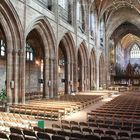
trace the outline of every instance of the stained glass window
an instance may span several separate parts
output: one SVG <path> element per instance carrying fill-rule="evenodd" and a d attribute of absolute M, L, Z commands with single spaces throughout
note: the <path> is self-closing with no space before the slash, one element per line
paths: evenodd
<path fill-rule="evenodd" d="M 136 44 L 134 44 L 131 49 L 130 53 L 130 57 L 133 58 L 140 58 L 140 49 L 138 45 Z"/>
<path fill-rule="evenodd" d="M 4 40 L 0 40 L 0 56 L 5 56 L 5 44 Z"/>
<path fill-rule="evenodd" d="M 29 61 L 33 61 L 34 59 L 34 55 L 32 47 L 27 43 L 26 46 L 26 60 Z"/>
<path fill-rule="evenodd" d="M 90 23 L 90 27 L 91 35 L 93 35 L 93 32 L 95 28 L 95 19 L 94 12 L 91 12 L 89 17 Z"/>

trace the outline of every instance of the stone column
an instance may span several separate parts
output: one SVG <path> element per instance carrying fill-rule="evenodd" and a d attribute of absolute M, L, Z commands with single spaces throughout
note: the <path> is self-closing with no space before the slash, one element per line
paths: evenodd
<path fill-rule="evenodd" d="M 12 80 L 12 78 L 13 74 L 12 76 L 13 70 L 13 60 L 12 53 L 12 49 L 8 49 L 7 52 L 7 71 L 6 75 L 7 73 L 6 78 L 6 87 L 7 93 L 8 103 L 11 104 L 12 104 L 13 100 L 13 90 L 11 88 L 10 84 Z"/>
<path fill-rule="evenodd" d="M 54 61 L 54 58 L 51 58 L 49 59 L 50 63 L 49 61 L 50 65 L 49 63 L 50 70 L 49 74 L 50 73 L 49 75 L 50 77 L 49 81 L 51 82 L 49 86 L 49 97 L 52 98 L 53 98 L 53 82 L 54 84 L 53 79 L 53 75 L 54 71 L 53 67 L 54 63 L 53 65 Z"/>
<path fill-rule="evenodd" d="M 94 85 L 93 81 L 95 80 L 94 76 L 95 76 L 94 72 L 94 68 L 92 64 L 91 63 L 90 70 L 91 75 L 89 76 L 91 76 L 90 79 L 91 83 L 90 84 L 90 90 L 94 90 L 92 89 L 93 87 L 93 83 Z"/>
<path fill-rule="evenodd" d="M 109 56 L 109 48 L 110 44 L 109 46 L 110 41 L 109 43 L 107 39 L 106 41 L 106 56 L 105 54 L 106 58 L 105 57 L 106 61 L 105 59 L 106 71 L 106 89 L 110 84 L 110 69 Z"/>
<path fill-rule="evenodd" d="M 84 85 L 84 91 L 87 91 L 87 81 L 88 77 L 87 79 L 88 75 L 87 66 L 86 64 L 84 67 L 84 83 L 85 87 Z"/>
<path fill-rule="evenodd" d="M 99 65 L 100 53 L 101 49 L 100 51 L 100 31 L 99 33 L 100 29 L 100 23 L 99 19 L 97 20 L 96 21 L 96 35 L 95 33 L 96 37 L 96 42 L 97 50 L 96 51 L 97 55 L 96 53 L 97 59 L 96 63 L 97 61 L 97 80 L 96 78 L 97 82 L 96 84 L 97 86 L 97 90 L 99 90 L 99 81 L 100 83 L 99 77 L 100 79 L 99 72 Z"/>
<path fill-rule="evenodd" d="M 78 80 L 78 67 L 77 62 L 74 62 L 73 65 L 73 73 L 74 71 L 73 76 L 73 89 L 76 93 L 78 90 L 77 86 Z"/>
<path fill-rule="evenodd" d="M 82 79 L 81 77 L 82 83 L 82 92 L 85 91 L 85 66 L 82 65 Z"/>
<path fill-rule="evenodd" d="M 19 51 L 20 50 L 16 49 L 13 51 L 14 63 L 14 103 L 18 103 L 18 96 L 19 92 L 18 87 L 19 89 L 19 76 L 18 78 L 19 74 L 19 69 L 18 71 L 19 65 Z"/>
<path fill-rule="evenodd" d="M 53 97 L 57 97 L 58 89 L 58 81 L 57 78 L 58 80 L 57 74 L 58 76 L 58 67 L 57 58 L 54 58 L 53 69 L 54 70 L 53 73 Z"/>
<path fill-rule="evenodd" d="M 88 73 L 87 74 L 87 90 L 90 91 L 90 67 L 88 62 L 87 69 Z"/>
<path fill-rule="evenodd" d="M 19 53 L 20 59 L 20 89 L 19 102 L 25 103 L 25 75 L 26 71 L 25 73 L 26 69 L 26 50 L 24 46 L 22 51 L 21 49 Z"/>
<path fill-rule="evenodd" d="M 49 67 L 50 69 L 49 64 L 49 58 L 47 57 L 45 57 L 44 64 L 44 88 L 43 97 L 49 99 L 49 88 L 48 84 L 49 78 Z"/>
<path fill-rule="evenodd" d="M 73 72 L 74 74 L 73 63 L 71 60 L 70 65 L 70 84 L 69 82 L 70 86 L 70 95 L 73 90 L 74 82 L 74 76 Z"/>
<path fill-rule="evenodd" d="M 67 78 L 67 93 L 70 94 L 70 82 L 71 70 L 70 61 L 68 61 L 67 64 L 67 73 L 64 73 L 68 75 L 66 76 Z"/>
<path fill-rule="evenodd" d="M 97 66 L 94 65 L 93 70 L 93 75 L 95 90 L 96 88 L 97 82 L 96 84 L 97 80 Z"/>
<path fill-rule="evenodd" d="M 84 67 L 84 83 L 85 87 L 84 85 L 84 91 L 86 91 L 90 88 L 87 87 L 89 87 L 88 78 L 89 71 L 88 70 L 88 66 L 86 64 Z"/>
<path fill-rule="evenodd" d="M 96 79 L 97 77 L 96 81 L 97 79 L 96 85 L 97 83 L 97 90 L 99 90 L 99 80 L 100 82 L 99 77 L 100 79 L 99 72 L 99 57 L 97 57 L 97 74 Z"/>

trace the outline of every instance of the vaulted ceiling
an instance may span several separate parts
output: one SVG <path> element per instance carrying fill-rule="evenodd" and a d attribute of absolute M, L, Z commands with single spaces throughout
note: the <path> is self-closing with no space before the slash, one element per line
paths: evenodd
<path fill-rule="evenodd" d="M 140 12 L 140 0 L 95 0 L 94 2 L 98 15 L 99 16 L 103 16 L 101 15 L 106 14 L 106 18 L 108 17 L 116 11 L 121 8 L 128 8 L 128 7 L 132 9 L 135 9 L 139 14 Z"/>
<path fill-rule="evenodd" d="M 118 27 L 116 29 L 113 33 L 111 37 L 113 39 L 114 39 L 115 44 L 117 44 L 117 42 L 118 42 L 124 37 L 130 34 L 132 35 L 130 36 L 134 35 L 132 36 L 137 36 L 138 39 L 140 36 L 140 29 L 136 26 L 135 25 L 128 22 L 125 22 Z"/>
<path fill-rule="evenodd" d="M 128 34 L 124 36 L 121 41 L 121 44 L 124 49 L 126 49 L 130 46 L 131 46 L 135 43 L 140 44 L 140 38 L 139 37 L 132 34 Z"/>
<path fill-rule="evenodd" d="M 140 0 L 94 0 L 92 1 L 95 6 L 96 11 L 99 18 L 99 19 L 104 18 L 105 22 L 106 30 L 106 35 L 108 40 L 111 39 L 113 39 L 116 45 L 118 43 L 116 42 L 121 42 L 123 48 L 127 48 L 129 45 L 135 41 L 136 42 L 140 42 Z"/>

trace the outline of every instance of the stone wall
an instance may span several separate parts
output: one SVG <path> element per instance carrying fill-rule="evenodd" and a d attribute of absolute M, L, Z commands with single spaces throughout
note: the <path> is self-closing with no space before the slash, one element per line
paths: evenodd
<path fill-rule="evenodd" d="M 4 88 L 5 89 L 6 88 L 5 83 L 6 85 L 6 60 L 0 60 L 0 91 Z"/>
<path fill-rule="evenodd" d="M 38 67 L 38 66 L 34 64 L 26 63 L 26 75 L 25 79 L 27 80 L 25 80 L 26 86 L 26 91 L 25 89 L 26 93 L 37 92 L 41 92 L 41 87 L 40 89 L 41 86 L 39 82 L 39 79 L 41 79 L 41 74 L 40 67 Z"/>
<path fill-rule="evenodd" d="M 82 84 L 84 85 L 83 91 L 87 91 L 90 90 L 90 67 L 89 63 L 91 55 L 91 51 L 94 47 L 95 58 L 96 64 L 95 68 L 96 68 L 96 76 L 95 82 L 98 88 L 99 84 L 99 80 L 97 80 L 99 77 L 99 60 L 101 53 L 104 54 L 104 48 L 100 48 L 100 42 L 97 35 L 96 37 L 91 37 L 90 32 L 88 26 L 88 20 L 85 27 L 86 27 L 84 34 L 79 28 L 76 19 L 76 7 L 74 7 L 73 15 L 72 24 L 70 24 L 65 21 L 59 16 L 58 9 L 58 5 L 57 1 L 53 1 L 53 11 L 49 10 L 42 5 L 38 4 L 35 0 L 8 0 L 8 4 L 10 5 L 13 16 L 9 16 L 11 19 L 12 23 L 16 22 L 18 26 L 14 29 L 18 31 L 15 31 L 12 35 L 12 28 L 11 31 L 12 36 L 11 41 L 8 45 L 8 58 L 7 56 L 8 62 L 7 64 L 8 68 L 8 74 L 7 87 L 8 95 L 11 99 L 16 97 L 16 102 L 24 102 L 24 96 L 25 92 L 29 92 L 40 91 L 40 86 L 38 82 L 40 75 L 38 69 L 34 64 L 29 67 L 25 60 L 25 51 L 26 53 L 25 46 L 27 37 L 30 32 L 35 29 L 37 34 L 41 36 L 44 47 L 44 81 L 44 97 L 53 97 L 57 96 L 59 86 L 58 81 L 58 47 L 61 40 L 65 41 L 64 42 L 68 58 L 67 71 L 68 77 L 67 92 L 70 93 L 71 89 L 78 92 L 77 87 L 78 80 L 77 76 L 78 62 L 77 63 L 78 50 L 82 44 L 83 47 L 82 52 L 84 55 L 82 56 L 83 61 L 83 68 L 82 77 L 85 77 Z M 11 90 L 10 83 L 13 79 L 15 81 L 15 85 L 14 90 Z M 3 71 L 3 80 L 2 84 L 5 81 L 4 76 L 5 78 L 4 66 L 0 71 Z M 88 16 L 88 12 L 83 15 Z M 99 29 L 95 29 L 96 34 Z M 11 42 L 15 40 L 17 39 L 17 42 Z M 7 21 L 7 24 L 11 21 Z M 21 35 L 16 35 L 19 33 Z M 12 45 L 13 49 L 10 47 Z M 50 83 L 48 86 L 48 81 Z"/>

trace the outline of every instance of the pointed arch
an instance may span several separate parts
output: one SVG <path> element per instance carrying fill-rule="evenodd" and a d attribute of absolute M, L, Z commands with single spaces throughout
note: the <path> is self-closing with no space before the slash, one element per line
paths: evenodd
<path fill-rule="evenodd" d="M 21 41 L 23 38 L 23 28 L 21 22 L 17 13 L 12 4 L 9 0 L 4 0 L 6 1 L 2 1 L 0 6 L 1 10 L 0 11 L 1 11 L 0 16 L 1 16 L 1 20 L 0 24 L 2 25 L 6 38 L 6 41 L 9 42 L 9 41 L 13 42 L 13 43 L 10 49 L 14 49 L 13 48 L 17 49 L 18 47 L 22 47 L 22 41 Z M 9 38 L 10 37 L 12 38 Z"/>
<path fill-rule="evenodd" d="M 135 20 L 131 18 L 133 16 L 130 14 L 128 14 L 126 13 L 128 12 L 124 13 L 128 15 L 121 17 L 120 16 L 120 15 L 116 18 L 114 20 L 113 19 L 111 23 L 108 23 L 108 29 L 106 35 L 107 33 L 107 38 L 110 38 L 115 30 L 124 23 L 129 23 L 137 27 L 138 28 L 140 28 L 138 20 L 138 16 L 137 15 L 135 16 L 133 15 L 135 17 Z M 116 23 L 118 24 L 115 24 Z"/>
<path fill-rule="evenodd" d="M 104 56 L 102 52 L 99 59 L 99 87 L 103 88 L 105 83 L 105 67 Z"/>
<path fill-rule="evenodd" d="M 130 58 L 134 58 L 139 59 L 140 57 L 140 48 L 138 44 L 136 43 L 134 43 L 131 47 L 130 54 Z"/>
<path fill-rule="evenodd" d="M 86 19 L 85 18 L 86 12 L 84 11 L 86 11 L 84 6 L 85 4 L 86 6 L 85 1 L 81 0 L 78 0 L 76 4 L 77 4 L 77 19 L 79 27 L 82 33 L 86 32 L 85 31 L 85 23 Z"/>
<path fill-rule="evenodd" d="M 96 60 L 96 56 L 94 48 L 91 50 L 90 59 L 90 89 L 92 90 L 96 88 L 97 74 L 97 67 Z"/>
<path fill-rule="evenodd" d="M 75 90 L 76 86 L 75 87 L 76 83 L 76 77 L 75 79 L 76 72 L 76 68 L 75 70 L 76 64 L 76 50 L 74 41 L 72 36 L 70 32 L 67 32 L 62 38 L 59 44 L 58 48 L 58 52 L 59 54 L 61 48 L 61 52 L 62 50 L 64 56 L 65 62 L 63 73 L 65 76 L 65 89 L 63 88 L 63 93 L 65 93 L 69 94 L 70 92 Z M 60 76 L 58 76 L 58 78 L 60 81 L 61 82 L 62 77 Z M 62 88 L 60 87 L 59 87 L 60 91 Z"/>
<path fill-rule="evenodd" d="M 47 19 L 46 17 L 42 16 L 41 16 L 37 18 L 28 25 L 31 25 L 27 28 L 26 33 L 26 38 L 29 33 L 30 32 L 34 29 L 36 29 L 41 36 L 43 41 L 45 45 L 45 54 L 47 54 L 47 56 L 45 57 L 53 58 L 55 57 L 56 49 L 55 51 L 56 46 L 55 48 L 56 40 L 55 35 L 51 25 Z"/>
<path fill-rule="evenodd" d="M 26 39 L 27 39 L 29 34 L 33 32 L 35 32 L 39 38 L 40 38 L 43 45 L 42 48 L 44 68 L 43 69 L 43 77 L 44 82 L 43 91 L 43 97 L 51 98 L 55 96 L 57 93 L 57 88 L 56 84 L 57 82 L 56 77 L 57 77 L 56 73 L 57 69 L 56 56 L 56 40 L 52 27 L 46 17 L 42 16 L 36 18 L 30 25 L 26 30 Z M 48 81 L 50 84 L 50 82 L 52 83 L 49 87 L 48 85 Z"/>
<path fill-rule="evenodd" d="M 138 40 L 134 40 L 134 42 L 129 42 L 128 46 L 127 44 L 127 50 L 126 48 L 127 53 L 130 53 L 131 49 L 134 44 L 138 44 L 136 45 L 140 46 L 140 41 Z"/>
<path fill-rule="evenodd" d="M 21 88 L 21 82 L 19 78 L 19 77 L 21 73 L 19 66 L 18 68 L 20 59 L 19 53 L 22 53 L 23 39 L 24 39 L 23 34 L 23 28 L 18 15 L 11 2 L 9 1 L 11 0 L 4 0 L 6 1 L 2 1 L 0 5 L 0 16 L 1 18 L 0 22 L 0 26 L 2 29 L 5 37 L 6 47 L 6 52 L 7 56 L 6 61 L 6 88 L 7 92 L 8 100 L 9 103 L 16 102 L 18 102 L 19 98 L 18 98 L 21 91 L 20 86 Z M 10 82 L 13 81 L 14 81 L 14 89 L 11 89 L 10 86 Z"/>
<path fill-rule="evenodd" d="M 87 72 L 89 69 L 89 64 L 88 66 L 89 62 L 89 53 L 87 48 L 85 42 L 83 42 L 80 44 L 80 48 L 79 46 L 77 57 L 78 57 L 77 61 L 78 59 L 78 90 L 81 91 L 87 91 L 85 90 L 89 89 L 89 76 Z"/>
<path fill-rule="evenodd" d="M 84 41 L 80 44 L 79 52 L 80 51 L 82 57 L 83 55 L 83 65 L 89 64 L 88 63 L 89 54 L 88 49 Z"/>
<path fill-rule="evenodd" d="M 124 54 L 125 52 L 125 63 L 128 64 L 130 62 L 132 65 L 136 63 L 139 64 L 140 64 L 139 62 L 140 58 L 140 41 L 138 40 L 133 40 L 133 43 L 132 41 L 130 42 L 129 43 L 127 49 L 126 47 Z"/>
<path fill-rule="evenodd" d="M 65 43 L 66 46 L 64 47 L 69 46 L 65 49 L 67 49 L 67 53 L 69 57 L 68 60 L 73 61 L 77 60 L 76 59 L 76 55 L 75 51 L 76 53 L 75 43 L 72 36 L 70 32 L 66 32 L 60 41 L 61 42 L 62 40 L 64 44 Z"/>
<path fill-rule="evenodd" d="M 95 2 L 94 0 L 93 0 L 89 6 L 89 26 L 90 30 L 90 34 L 93 38 L 95 35 L 95 31 L 97 23 L 98 18 L 97 14 L 98 16 L 96 7 Z"/>

